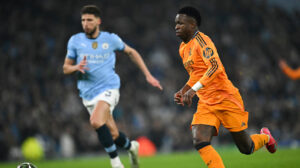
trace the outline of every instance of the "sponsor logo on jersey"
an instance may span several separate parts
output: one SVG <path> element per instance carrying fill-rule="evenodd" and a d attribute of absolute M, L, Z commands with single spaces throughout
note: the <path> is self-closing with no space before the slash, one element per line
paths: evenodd
<path fill-rule="evenodd" d="M 203 51 L 203 56 L 207 59 L 208 59 L 214 55 L 214 53 L 212 49 L 208 47 L 204 50 Z"/>
<path fill-rule="evenodd" d="M 109 53 L 99 54 L 92 54 L 82 53 L 79 55 L 82 60 L 85 56 L 89 64 L 100 64 L 107 60 L 108 59 L 110 55 Z"/>

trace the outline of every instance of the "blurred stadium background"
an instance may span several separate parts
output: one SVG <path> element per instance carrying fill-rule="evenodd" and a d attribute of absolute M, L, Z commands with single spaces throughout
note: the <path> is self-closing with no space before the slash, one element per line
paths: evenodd
<path fill-rule="evenodd" d="M 133 139 L 142 136 L 148 137 L 156 145 L 158 152 L 171 152 L 193 149 L 189 127 L 195 107 L 196 99 L 193 108 L 184 108 L 177 106 L 173 103 L 173 94 L 187 81 L 187 75 L 181 63 L 178 53 L 179 40 L 174 34 L 174 17 L 179 8 L 187 4 L 196 6 L 201 11 L 203 18 L 203 23 L 200 30 L 210 36 L 215 44 L 231 81 L 239 88 L 244 100 L 246 108 L 249 113 L 249 129 L 250 133 L 257 132 L 263 126 L 269 127 L 279 142 L 280 147 L 300 148 L 300 81 L 294 81 L 285 76 L 278 67 L 278 59 L 285 59 L 293 67 L 300 66 L 300 0 L 233 0 L 221 1 L 165 0 L 161 1 L 143 0 L 106 0 L 90 1 L 68 0 L 64 1 L 52 0 L 11 0 L 0 2 L 0 16 L 1 20 L 0 33 L 0 65 L 1 71 L 0 90 L 0 161 L 7 161 L 22 160 L 21 145 L 29 137 L 36 137 L 43 145 L 45 158 L 49 159 L 61 157 L 69 157 L 104 152 L 98 141 L 96 134 L 88 123 L 89 116 L 79 99 L 74 76 L 64 76 L 61 71 L 66 52 L 67 41 L 71 35 L 81 31 L 80 10 L 83 5 L 90 4 L 97 4 L 102 10 L 102 29 L 108 31 L 117 33 L 125 42 L 138 50 L 144 58 L 151 71 L 161 82 L 164 87 L 163 93 L 150 87 L 138 69 L 125 55 L 118 54 L 116 69 L 122 81 L 120 102 L 114 113 L 120 130 L 125 132 Z M 214 139 L 214 146 L 231 145 L 233 141 L 226 130 L 221 129 L 220 136 Z"/>

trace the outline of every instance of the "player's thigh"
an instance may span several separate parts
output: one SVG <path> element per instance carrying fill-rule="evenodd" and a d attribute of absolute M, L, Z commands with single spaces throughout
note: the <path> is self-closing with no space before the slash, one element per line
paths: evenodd
<path fill-rule="evenodd" d="M 107 102 L 100 100 L 102 101 L 98 101 L 95 106 L 90 117 L 90 121 L 93 122 L 90 124 L 98 124 L 100 126 L 106 123 L 108 120 L 110 116 L 110 106 Z"/>
<path fill-rule="evenodd" d="M 231 132 L 239 132 L 248 128 L 248 112 L 244 110 L 243 103 L 242 99 L 240 98 L 239 93 L 237 96 L 232 99 L 224 99 L 221 104 L 214 106 L 216 113 L 215 113 L 220 120 L 223 126 Z"/>
<path fill-rule="evenodd" d="M 201 135 L 200 132 L 206 133 L 204 129 L 202 132 L 202 126 L 200 125 L 207 126 L 211 126 L 215 130 L 213 135 L 217 135 L 219 130 L 220 125 L 220 121 L 218 117 L 215 115 L 214 110 L 213 108 L 212 110 L 212 106 L 207 105 L 201 102 L 198 103 L 197 111 L 198 112 L 194 113 L 193 118 L 191 125 L 194 127 L 195 125 L 195 135 Z"/>
<path fill-rule="evenodd" d="M 118 89 L 111 89 L 105 91 L 99 95 L 93 100 L 96 100 L 97 101 L 96 105 L 91 114 L 91 120 L 94 121 L 99 122 L 101 125 L 106 124 L 106 125 L 109 129 L 114 139 L 118 137 L 119 136 L 119 132 L 115 122 L 112 115 L 115 107 L 118 103 L 120 95 Z"/>

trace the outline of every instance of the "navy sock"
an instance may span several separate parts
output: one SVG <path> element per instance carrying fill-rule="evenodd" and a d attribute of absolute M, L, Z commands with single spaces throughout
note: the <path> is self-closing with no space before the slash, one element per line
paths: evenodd
<path fill-rule="evenodd" d="M 98 135 L 99 140 L 103 146 L 106 152 L 109 154 L 110 158 L 114 158 L 118 156 L 117 151 L 117 150 L 116 146 L 113 141 L 112 136 L 107 126 L 104 124 L 103 126 L 99 127 L 96 131 Z"/>
<path fill-rule="evenodd" d="M 119 133 L 119 137 L 114 141 L 116 145 L 127 150 L 129 150 L 131 146 L 130 140 L 128 139 L 124 133 L 120 132 Z"/>

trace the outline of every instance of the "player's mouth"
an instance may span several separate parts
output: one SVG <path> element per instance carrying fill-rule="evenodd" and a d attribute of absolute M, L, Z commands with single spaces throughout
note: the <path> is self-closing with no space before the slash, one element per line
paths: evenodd
<path fill-rule="evenodd" d="M 90 31 L 90 29 L 86 28 L 84 29 L 85 33 L 89 33 Z"/>
<path fill-rule="evenodd" d="M 176 36 L 180 36 L 181 34 L 181 32 L 180 31 L 176 31 Z"/>

